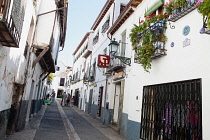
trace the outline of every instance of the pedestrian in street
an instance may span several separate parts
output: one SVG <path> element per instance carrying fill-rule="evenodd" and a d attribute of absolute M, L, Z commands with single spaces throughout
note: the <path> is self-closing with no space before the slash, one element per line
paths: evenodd
<path fill-rule="evenodd" d="M 63 103 L 63 98 L 64 92 L 62 92 L 61 99 L 61 103 L 60 103 L 62 107 Z"/>
<path fill-rule="evenodd" d="M 65 91 L 62 96 L 62 100 L 61 105 L 64 106 L 68 103 L 66 103 L 67 95 Z"/>
<path fill-rule="evenodd" d="M 71 105 L 70 104 L 70 101 L 71 97 L 69 93 L 68 92 L 66 103 L 67 101 L 67 106 Z"/>
<path fill-rule="evenodd" d="M 71 99 L 71 103 L 70 103 L 72 106 L 73 108 L 74 104 L 74 95 Z"/>
<path fill-rule="evenodd" d="M 55 92 L 54 89 L 51 95 L 51 101 L 54 102 L 55 98 Z"/>
<path fill-rule="evenodd" d="M 46 99 L 47 100 L 48 100 L 50 96 L 49 92 L 48 94 L 47 92 Z"/>

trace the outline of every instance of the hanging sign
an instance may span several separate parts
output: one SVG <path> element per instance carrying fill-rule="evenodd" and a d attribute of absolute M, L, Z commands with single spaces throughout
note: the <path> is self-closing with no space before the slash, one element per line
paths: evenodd
<path fill-rule="evenodd" d="M 98 67 L 102 67 L 106 68 L 110 66 L 110 56 L 108 55 L 98 55 Z"/>

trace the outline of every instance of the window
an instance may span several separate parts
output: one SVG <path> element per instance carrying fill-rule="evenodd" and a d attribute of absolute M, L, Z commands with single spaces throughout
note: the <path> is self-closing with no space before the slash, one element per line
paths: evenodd
<path fill-rule="evenodd" d="M 60 67 L 57 66 L 56 70 L 59 71 L 60 71 Z"/>
<path fill-rule="evenodd" d="M 120 52 L 121 50 L 120 55 L 124 57 L 125 56 L 126 42 L 126 32 L 123 32 L 122 37 L 121 35 L 122 39 L 121 43 L 121 47 Z"/>
<path fill-rule="evenodd" d="M 125 6 L 121 4 L 120 9 L 120 13 L 122 13 L 125 8 Z"/>
<path fill-rule="evenodd" d="M 110 20 L 110 16 L 108 16 L 108 17 L 104 24 L 103 24 L 101 33 L 104 33 L 109 29 L 110 25 L 109 27 Z"/>
<path fill-rule="evenodd" d="M 60 78 L 60 86 L 64 86 L 65 80 L 65 78 Z"/>
<path fill-rule="evenodd" d="M 93 39 L 93 45 L 97 43 L 99 39 L 99 30 Z"/>
<path fill-rule="evenodd" d="M 178 82 L 146 86 L 143 89 L 142 110 L 141 119 L 141 123 L 140 138 L 144 140 L 158 140 L 162 139 L 167 140 L 202 140 L 202 109 L 201 104 L 202 106 L 201 89 L 201 79 L 195 79 L 193 80 L 184 81 Z"/>
<path fill-rule="evenodd" d="M 146 12 L 145 15 L 148 16 L 156 13 L 156 10 L 157 12 L 159 8 L 163 6 L 164 2 L 163 0 L 156 0 L 156 1 L 153 5 L 152 4 Z M 162 9 L 163 9 L 163 8 L 162 7 Z"/>

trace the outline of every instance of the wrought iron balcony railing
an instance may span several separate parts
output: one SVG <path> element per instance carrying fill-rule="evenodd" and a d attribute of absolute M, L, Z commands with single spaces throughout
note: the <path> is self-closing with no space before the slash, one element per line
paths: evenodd
<path fill-rule="evenodd" d="M 189 13 L 196 8 L 195 4 L 199 1 L 197 0 L 188 0 L 190 1 L 186 1 L 186 6 L 182 8 L 178 8 L 172 11 L 171 15 L 170 16 L 169 21 L 175 22 L 176 21 L 184 16 Z"/>
<path fill-rule="evenodd" d="M 12 4 L 11 0 L 0 0 L 0 42 L 3 46 L 12 47 L 19 47 L 18 44 L 19 46 L 20 37 L 22 29 L 24 15 L 25 13 L 25 7 L 22 6 L 22 0 L 14 0 Z"/>
<path fill-rule="evenodd" d="M 109 20 L 107 20 L 102 27 L 102 29 L 101 33 L 105 33 L 109 28 L 110 27 L 109 24 Z"/>
<path fill-rule="evenodd" d="M 145 32 L 151 31 L 152 34 L 154 38 L 153 47 L 155 48 L 154 53 L 151 57 L 151 59 L 155 59 L 163 56 L 166 55 L 165 43 L 164 39 L 165 40 L 163 35 L 166 28 L 165 25 L 165 20 L 158 20 L 160 21 L 156 21 L 153 23 L 151 25 L 146 31 L 140 34 L 142 37 Z M 135 53 L 134 63 L 140 63 L 139 59 L 138 61 L 138 56 L 137 54 L 139 53 L 138 49 L 137 49 Z M 138 46 L 138 48 L 143 47 L 142 46 L 142 42 L 141 40 Z"/>
<path fill-rule="evenodd" d="M 113 54 L 115 55 L 112 55 L 112 57 L 110 61 L 110 66 L 107 71 L 107 72 L 116 71 L 122 69 L 126 67 L 126 65 L 130 65 L 131 63 L 131 58 L 126 57 L 117 55 Z"/>
<path fill-rule="evenodd" d="M 99 39 L 99 35 L 97 34 L 93 39 L 93 45 L 97 43 Z"/>
<path fill-rule="evenodd" d="M 166 55 L 166 51 L 164 47 L 165 45 L 165 43 L 160 41 L 158 41 L 154 42 L 154 45 L 153 45 L 155 48 L 154 54 L 151 56 L 151 59 L 155 59 L 160 57 Z"/>

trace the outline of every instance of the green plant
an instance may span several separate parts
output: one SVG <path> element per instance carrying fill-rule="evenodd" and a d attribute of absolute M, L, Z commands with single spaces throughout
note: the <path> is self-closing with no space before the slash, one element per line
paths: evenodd
<path fill-rule="evenodd" d="M 52 82 L 54 78 L 53 72 L 52 74 L 51 72 L 48 76 L 48 77 L 47 81 L 50 82 Z"/>
<path fill-rule="evenodd" d="M 154 47 L 154 43 L 157 41 L 165 42 L 167 39 L 167 38 L 164 33 L 164 29 L 160 29 L 153 31 L 152 29 L 148 29 L 149 26 L 157 21 L 162 22 L 165 27 L 165 19 L 169 18 L 167 14 L 160 14 L 158 15 L 145 16 L 145 21 L 142 21 L 138 24 L 140 25 L 134 25 L 134 26 L 131 30 L 130 36 L 130 40 L 132 43 L 133 49 L 137 52 L 136 56 L 139 61 L 143 67 L 146 72 L 149 72 L 149 69 L 151 69 L 151 63 L 152 61 L 151 56 L 154 55 L 155 51 L 157 48 Z M 140 43 L 141 47 L 137 47 Z M 160 31 L 158 34 L 158 30 Z"/>
<path fill-rule="evenodd" d="M 170 0 L 170 1 L 165 3 L 164 6 L 166 10 L 166 13 L 171 14 L 173 10 L 183 8 L 187 6 L 187 1 L 185 0 Z"/>
<path fill-rule="evenodd" d="M 196 5 L 198 5 L 198 11 L 202 14 L 205 19 L 206 16 L 207 20 L 207 27 L 210 28 L 210 0 L 203 0 L 203 3 L 202 0 L 199 0 Z"/>

